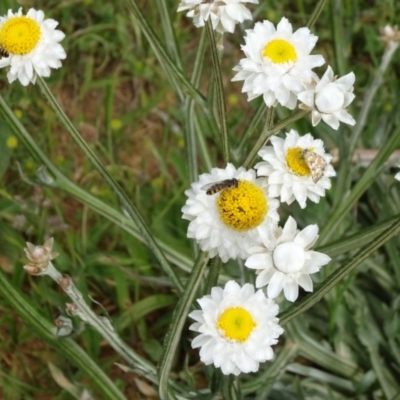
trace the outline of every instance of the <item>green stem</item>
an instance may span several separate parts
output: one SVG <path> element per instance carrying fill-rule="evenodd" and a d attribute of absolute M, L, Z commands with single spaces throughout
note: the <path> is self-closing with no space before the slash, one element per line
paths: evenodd
<path fill-rule="evenodd" d="M 169 55 L 173 59 L 179 70 L 183 70 L 182 61 L 174 31 L 171 21 L 170 16 L 170 9 L 169 5 L 166 0 L 161 0 L 157 2 L 161 20 L 161 21 L 165 38 L 166 47 L 167 47 Z"/>
<path fill-rule="evenodd" d="M 187 96 L 185 100 L 184 110 L 186 118 L 185 119 L 185 139 L 187 159 L 187 166 L 189 174 L 189 182 L 194 182 L 198 179 L 198 175 L 196 133 L 197 131 L 196 126 L 195 105 L 193 100 L 191 97 Z M 191 78 L 191 82 L 194 87 L 198 87 L 200 83 L 200 79 L 202 70 L 204 57 L 206 46 L 206 35 L 204 29 L 201 35 Z"/>
<path fill-rule="evenodd" d="M 266 143 L 269 137 L 277 133 L 284 128 L 290 124 L 305 116 L 309 111 L 299 110 L 287 118 L 281 121 L 270 129 L 266 125 L 263 131 L 252 150 L 251 150 L 246 159 L 242 165 L 246 168 L 249 168 L 253 164 L 258 152 Z M 271 110 L 267 111 L 267 116 L 270 115 Z"/>
<path fill-rule="evenodd" d="M 374 79 L 364 97 L 360 113 L 359 113 L 355 127 L 353 129 L 352 134 L 350 139 L 350 143 L 349 152 L 351 158 L 358 142 L 360 135 L 364 130 L 371 107 L 373 103 L 373 100 L 377 92 L 383 81 L 383 77 L 390 63 L 399 44 L 398 42 L 395 42 L 391 45 L 386 47 L 385 51 L 382 57 L 380 65 L 375 75 Z"/>
<path fill-rule="evenodd" d="M 140 241 L 146 243 L 140 231 L 133 220 L 126 217 L 126 216 L 87 192 L 69 180 L 59 171 L 38 146 L 14 114 L 0 95 L 0 113 L 3 117 L 6 123 L 8 123 L 14 133 L 27 149 L 37 163 L 45 166 L 47 175 L 51 175 L 52 180 L 51 184 L 41 181 L 41 184 L 46 184 L 51 187 L 61 189 L 80 201 L 119 226 Z M 169 259 L 186 272 L 190 272 L 190 266 L 192 261 L 178 253 L 167 245 L 158 240 L 157 243 L 163 250 L 167 252 Z"/>
<path fill-rule="evenodd" d="M 161 400 L 167 400 L 169 394 L 168 381 L 172 363 L 175 357 L 176 350 L 181 340 L 181 333 L 191 306 L 196 295 L 199 286 L 202 280 L 208 261 L 208 253 L 201 252 L 198 257 L 190 275 L 183 294 L 182 294 L 174 311 L 169 329 L 164 342 L 163 351 L 159 365 L 159 395 Z"/>
<path fill-rule="evenodd" d="M 77 288 L 72 280 L 69 276 L 64 276 L 56 269 L 54 265 L 50 262 L 47 268 L 46 274 L 58 284 L 70 298 L 73 302 L 74 306 L 70 314 L 77 316 L 84 322 L 94 328 L 129 365 L 137 369 L 140 374 L 152 382 L 157 383 L 156 371 L 155 367 L 130 348 L 119 336 L 108 319 L 96 315 L 86 302 L 83 295 Z"/>
<path fill-rule="evenodd" d="M 39 77 L 38 82 L 43 94 L 67 131 L 86 155 L 104 180 L 110 187 L 119 200 L 123 208 L 136 224 L 146 243 L 158 260 L 161 266 L 171 279 L 180 291 L 183 287 L 179 279 L 170 266 L 163 252 L 158 245 L 155 240 L 141 215 L 136 208 L 127 195 L 103 165 L 75 128 L 62 109 L 50 91 L 43 79 Z"/>
<path fill-rule="evenodd" d="M 246 130 L 242 136 L 238 145 L 232 152 L 235 159 L 237 161 L 240 159 L 241 155 L 244 152 L 246 144 L 247 146 L 250 138 L 262 119 L 263 118 L 266 106 L 263 100 L 250 122 Z"/>
<path fill-rule="evenodd" d="M 331 237 L 340 232 L 339 228 L 342 221 L 348 214 L 351 208 L 368 188 L 376 178 L 376 176 L 380 167 L 390 155 L 397 146 L 400 141 L 400 128 L 397 128 L 397 130 L 389 135 L 387 140 L 376 157 L 372 162 L 349 194 L 337 206 L 333 211 L 328 220 L 321 231 L 319 241 L 320 245 L 327 243 Z M 393 111 L 398 111 L 398 109 Z"/>
<path fill-rule="evenodd" d="M 183 101 L 185 93 L 190 95 L 202 109 L 205 114 L 215 125 L 215 121 L 209 111 L 207 103 L 203 95 L 197 90 L 193 86 L 184 75 L 182 71 L 175 64 L 173 60 L 169 57 L 164 48 L 164 45 L 162 44 L 142 13 L 135 0 L 126 0 L 131 10 L 140 29 L 144 34 L 149 42 L 155 54 L 163 69 L 168 75 L 169 79 L 181 101 Z"/>
<path fill-rule="evenodd" d="M 60 354 L 65 357 L 80 370 L 82 370 L 89 378 L 94 386 L 101 394 L 102 398 L 113 400 L 126 400 L 125 396 L 119 390 L 110 379 L 101 369 L 97 363 L 93 361 L 83 349 L 75 342 L 70 338 L 57 338 L 53 333 L 53 326 L 40 314 L 32 307 L 31 302 L 23 297 L 20 292 L 15 289 L 12 284 L 7 278 L 5 273 L 0 267 L 0 291 L 1 295 L 10 305 L 14 309 L 24 322 L 30 326 L 38 337 L 47 343 Z"/>
<path fill-rule="evenodd" d="M 307 27 L 311 29 L 317 20 L 322 11 L 328 0 L 320 0 L 316 6 L 315 5 L 313 13 L 311 16 L 307 24 Z"/>
<path fill-rule="evenodd" d="M 229 148 L 227 127 L 226 108 L 224 96 L 224 91 L 221 70 L 218 52 L 216 44 L 215 35 L 210 18 L 205 25 L 210 46 L 211 57 L 215 82 L 215 91 L 217 99 L 217 108 L 219 119 L 219 127 L 222 149 L 223 158 L 226 165 L 229 161 Z"/>
<path fill-rule="evenodd" d="M 371 244 L 369 244 L 361 249 L 352 259 L 348 264 L 338 269 L 326 279 L 324 281 L 319 288 L 312 293 L 308 295 L 302 300 L 293 305 L 280 314 L 280 325 L 284 325 L 294 318 L 304 312 L 318 302 L 331 290 L 347 275 L 352 271 L 385 243 L 400 232 L 400 219 L 393 224 L 375 241 Z"/>

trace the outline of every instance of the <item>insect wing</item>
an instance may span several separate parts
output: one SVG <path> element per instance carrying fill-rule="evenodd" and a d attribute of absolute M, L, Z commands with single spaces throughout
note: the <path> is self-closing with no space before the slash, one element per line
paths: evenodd
<path fill-rule="evenodd" d="M 224 181 L 220 181 L 218 182 L 212 182 L 208 184 L 202 186 L 200 189 L 207 192 L 211 189 L 219 185 L 219 184 L 223 182 Z"/>
<path fill-rule="evenodd" d="M 230 179 L 228 179 L 207 184 L 201 187 L 201 190 L 205 190 L 207 195 L 211 195 L 228 188 L 237 187 L 238 185 L 238 181 L 234 178 Z"/>
<path fill-rule="evenodd" d="M 314 152 L 307 149 L 306 148 L 303 152 L 303 154 L 304 158 L 310 170 L 312 179 L 314 183 L 316 183 L 320 180 L 324 173 L 327 164 L 324 158 L 320 155 Z"/>

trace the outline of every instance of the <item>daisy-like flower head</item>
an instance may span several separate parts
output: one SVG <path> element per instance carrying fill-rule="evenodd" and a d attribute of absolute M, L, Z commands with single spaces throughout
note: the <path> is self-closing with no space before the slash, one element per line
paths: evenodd
<path fill-rule="evenodd" d="M 61 60 L 66 58 L 66 54 L 63 48 L 59 43 L 65 36 L 61 31 L 55 29 L 59 23 L 52 19 L 44 19 L 44 12 L 31 8 L 26 15 L 22 15 L 22 8 L 15 14 L 9 9 L 7 16 L 0 17 L 0 47 L 4 56 L 0 60 L 0 68 L 9 67 L 7 77 L 10 83 L 18 79 L 22 85 L 27 86 L 30 82 L 35 83 L 36 77 L 41 76 L 46 77 L 50 76 L 50 68 L 58 69 L 61 65 Z"/>
<path fill-rule="evenodd" d="M 268 192 L 270 197 L 280 197 L 281 202 L 285 202 L 289 205 L 296 200 L 302 208 L 306 208 L 306 202 L 307 198 L 318 204 L 320 197 L 325 196 L 325 190 L 331 189 L 331 184 L 330 177 L 337 176 L 330 162 L 332 158 L 331 155 L 325 153 L 323 142 L 319 139 L 314 139 L 310 133 L 300 137 L 296 130 L 291 130 L 284 139 L 274 136 L 270 139 L 272 146 L 263 147 L 258 154 L 265 161 L 258 163 L 255 167 L 258 175 L 268 177 Z M 305 155 L 307 152 L 315 158 L 315 163 L 311 164 Z"/>
<path fill-rule="evenodd" d="M 247 249 L 261 242 L 259 229 L 270 229 L 278 222 L 279 218 L 277 211 L 279 200 L 270 198 L 267 193 L 267 187 L 263 186 L 265 179 L 256 178 L 255 170 L 246 171 L 243 167 L 237 169 L 230 163 L 225 169 L 213 168 L 210 174 L 202 174 L 197 182 L 193 183 L 190 189 L 185 192 L 188 198 L 182 210 L 184 219 L 190 220 L 188 228 L 188 237 L 196 240 L 203 251 L 208 251 L 211 258 L 218 255 L 223 262 L 238 258 L 245 259 L 248 255 Z M 224 190 L 216 191 L 205 191 L 208 185 L 235 178 L 237 185 L 224 189 L 224 182 L 220 187 Z"/>
<path fill-rule="evenodd" d="M 201 308 L 188 314 L 196 321 L 189 328 L 200 333 L 192 342 L 192 348 L 200 348 L 200 359 L 207 365 L 214 364 L 216 368 L 221 368 L 223 375 L 231 374 L 238 375 L 242 372 L 246 373 L 258 371 L 259 363 L 273 359 L 273 351 L 271 346 L 276 344 L 279 336 L 283 333 L 283 329 L 278 325 L 279 320 L 276 316 L 280 310 L 273 300 L 267 298 L 261 289 L 255 292 L 254 286 L 248 283 L 241 287 L 235 281 L 228 281 L 224 288 L 214 287 L 209 295 L 197 300 Z"/>
<path fill-rule="evenodd" d="M 246 56 L 234 69 L 237 73 L 231 81 L 237 81 L 244 80 L 242 92 L 247 92 L 249 101 L 261 95 L 268 107 L 274 106 L 278 103 L 290 109 L 294 109 L 297 102 L 297 94 L 303 90 L 303 83 L 310 82 L 314 74 L 312 69 L 324 64 L 324 58 L 320 55 L 309 55 L 319 38 L 311 33 L 308 28 L 301 28 L 293 33 L 292 26 L 286 18 L 282 18 L 276 29 L 270 21 L 256 22 L 254 29 L 246 30 L 245 45 L 241 46 Z"/>
<path fill-rule="evenodd" d="M 325 265 L 330 262 L 331 258 L 325 254 L 309 250 L 316 242 L 318 238 L 318 225 L 309 225 L 301 231 L 297 230 L 296 221 L 291 217 L 289 217 L 283 229 L 277 226 L 274 233 L 275 240 L 271 240 L 269 232 L 263 238 L 264 246 L 259 247 L 255 247 L 250 250 L 253 254 L 246 260 L 245 265 L 249 268 L 257 270 L 256 288 L 258 288 L 268 285 L 267 291 L 268 297 L 273 298 L 277 297 L 283 288 L 286 299 L 294 303 L 298 296 L 298 287 L 301 286 L 306 292 L 313 292 L 313 283 L 309 275 L 318 272 L 321 266 Z"/>
<path fill-rule="evenodd" d="M 298 106 L 304 110 L 311 111 L 312 126 L 315 126 L 322 120 L 336 130 L 339 128 L 339 121 L 351 125 L 355 124 L 354 118 L 346 111 L 346 107 L 354 100 L 355 96 L 353 93 L 354 88 L 355 76 L 352 72 L 338 79 L 334 75 L 331 67 L 329 65 L 321 80 L 315 76 L 311 82 L 305 85 L 305 90 L 298 94 L 298 99 L 303 103 Z"/>
<path fill-rule="evenodd" d="M 194 25 L 197 27 L 203 27 L 210 17 L 212 23 L 213 29 L 220 33 L 229 32 L 233 34 L 236 22 L 242 22 L 247 19 L 252 19 L 252 16 L 250 12 L 242 3 L 253 3 L 258 4 L 258 0 L 182 0 L 178 7 L 177 12 L 189 10 L 187 14 L 188 17 L 193 18 Z"/>

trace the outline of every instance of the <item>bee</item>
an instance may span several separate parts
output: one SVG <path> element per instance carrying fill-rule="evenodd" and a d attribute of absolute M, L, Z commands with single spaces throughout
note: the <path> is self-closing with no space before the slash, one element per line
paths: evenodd
<path fill-rule="evenodd" d="M 237 188 L 239 183 L 238 179 L 233 178 L 232 179 L 228 179 L 216 182 L 213 182 L 208 184 L 201 187 L 201 190 L 205 190 L 207 195 L 212 195 L 226 189 L 233 188 Z"/>
<path fill-rule="evenodd" d="M 0 46 L 0 55 L 3 59 L 3 57 L 8 57 L 9 55 L 9 53 L 4 49 Z"/>
<path fill-rule="evenodd" d="M 320 155 L 306 148 L 306 149 L 302 150 L 302 154 L 305 161 L 310 170 L 312 179 L 314 183 L 317 183 L 323 175 L 327 164 L 324 158 Z"/>

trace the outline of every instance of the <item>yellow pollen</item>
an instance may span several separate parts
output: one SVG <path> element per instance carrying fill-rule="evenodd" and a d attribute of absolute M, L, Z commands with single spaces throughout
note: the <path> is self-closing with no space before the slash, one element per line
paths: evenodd
<path fill-rule="evenodd" d="M 216 199 L 216 205 L 221 221 L 230 228 L 237 231 L 247 231 L 255 228 L 263 222 L 268 211 L 268 204 L 266 196 L 263 190 L 253 182 L 240 180 L 236 189 L 235 187 L 224 189 Z"/>
<path fill-rule="evenodd" d="M 217 326 L 221 333 L 228 339 L 233 341 L 242 342 L 246 341 L 250 335 L 253 330 L 257 325 L 252 316 L 248 311 L 243 308 L 239 307 L 233 307 L 225 310 L 220 316 L 217 323 Z"/>
<path fill-rule="evenodd" d="M 302 153 L 304 149 L 299 147 L 289 148 L 286 154 L 286 161 L 287 165 L 294 174 L 301 176 L 310 176 L 311 172 L 306 162 Z M 310 148 L 309 149 L 310 151 L 314 151 Z"/>
<path fill-rule="evenodd" d="M 268 57 L 273 63 L 277 64 L 281 64 L 289 62 L 294 62 L 297 60 L 297 56 L 296 51 L 293 45 L 287 41 L 282 39 L 276 39 L 267 43 L 263 50 L 262 57 Z"/>
<path fill-rule="evenodd" d="M 10 54 L 19 55 L 23 55 L 32 51 L 37 45 L 40 39 L 41 33 L 40 27 L 36 21 L 31 18 L 24 16 L 21 16 L 12 18 L 5 22 L 0 31 L 0 44 L 3 49 Z"/>

